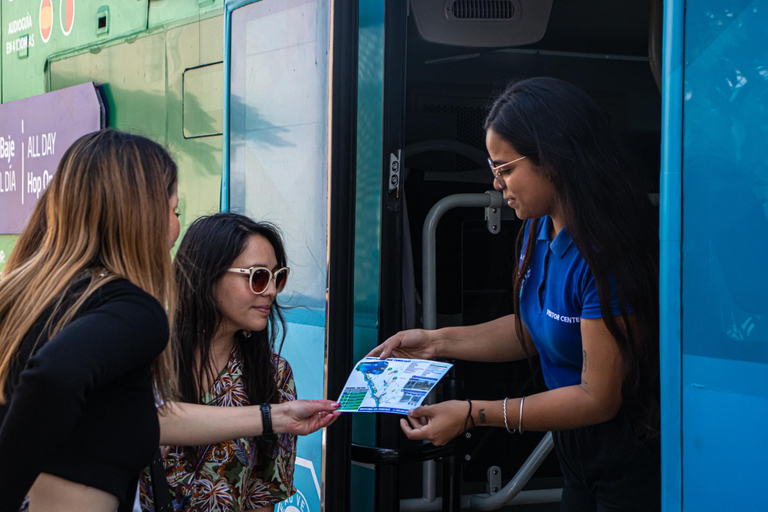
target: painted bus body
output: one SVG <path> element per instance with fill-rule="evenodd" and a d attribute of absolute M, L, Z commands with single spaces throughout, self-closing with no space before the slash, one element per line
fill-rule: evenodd
<path fill-rule="evenodd" d="M 386 188 L 391 155 L 419 140 L 415 132 L 475 145 L 483 106 L 507 79 L 534 73 L 570 78 L 596 98 L 620 129 L 632 136 L 655 183 L 648 192 L 660 194 L 663 511 L 760 510 L 768 505 L 760 492 L 763 460 L 768 448 L 760 429 L 768 420 L 767 321 L 768 149 L 765 143 L 768 102 L 767 9 L 758 1 L 672 0 L 664 4 L 663 73 L 659 97 L 642 50 L 632 46 L 593 50 L 585 40 L 553 39 L 505 52 L 423 44 L 404 5 L 382 0 L 359 0 L 349 14 L 335 0 L 289 1 L 139 0 L 135 2 L 5 0 L 0 11 L 0 100 L 5 103 L 88 82 L 103 84 L 111 127 L 135 131 L 166 144 L 179 164 L 182 224 L 223 208 L 274 221 L 286 230 L 290 259 L 298 278 L 287 300 L 294 305 L 284 354 L 294 366 L 301 398 L 334 397 L 340 373 L 337 357 L 354 362 L 403 324 L 402 297 L 397 300 L 403 239 L 393 215 L 403 207 L 402 191 L 415 211 L 434 201 L 428 188 Z M 420 470 L 353 463 L 345 446 L 351 441 L 367 445 L 397 443 L 396 426 L 389 420 L 361 415 L 333 427 L 341 434 L 318 434 L 300 441 L 297 486 L 302 493 L 282 508 L 344 511 L 390 510 L 387 497 L 394 488 L 402 499 L 420 497 Z M 353 263 L 343 307 L 335 299 L 342 273 L 333 261 L 340 224 L 334 198 L 343 197 L 336 162 L 342 149 L 352 156 L 352 246 L 344 249 Z M 337 73 L 337 67 L 353 63 L 353 105 L 334 94 L 351 76 Z M 405 158 L 403 165 L 426 168 L 423 180 L 454 191 L 422 161 Z M 472 166 L 438 154 L 437 160 L 471 180 Z M 464 240 L 475 241 L 474 216 L 456 220 Z M 12 249 L 16 236 L 0 235 L 0 268 Z M 551 15 L 552 31 L 568 32 L 557 22 L 568 7 L 556 1 Z M 466 492 L 476 492 L 479 480 L 472 481 L 474 459 L 466 464 Z M 341 52 L 341 36 L 353 32 L 354 55 Z M 467 320 L 473 315 L 446 309 L 442 321 Z M 339 133 L 338 127 L 351 108 L 354 112 L 353 129 Z M 333 314 L 348 312 L 348 333 L 340 331 Z M 642 8 L 624 6 L 626 17 L 643 17 Z M 487 76 L 479 78 L 466 71 L 480 69 Z M 507 215 L 506 237 L 515 224 Z M 590 16 L 599 30 L 601 16 Z M 609 11 L 611 2 L 594 2 Z"/>

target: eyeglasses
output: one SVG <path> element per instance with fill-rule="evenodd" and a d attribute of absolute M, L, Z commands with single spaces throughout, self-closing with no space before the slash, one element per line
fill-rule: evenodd
<path fill-rule="evenodd" d="M 526 158 L 526 155 L 516 159 L 496 166 L 490 158 L 487 159 L 490 169 L 493 175 L 495 180 L 497 180 L 500 186 L 504 187 L 503 177 L 501 169 Z"/>
<path fill-rule="evenodd" d="M 269 269 L 265 267 L 251 267 L 249 268 L 230 268 L 226 271 L 244 275 L 249 275 L 249 281 L 250 287 L 254 294 L 261 295 L 268 289 L 271 279 L 275 280 L 276 293 L 280 294 L 286 286 L 290 271 L 290 267 L 283 267 L 273 272 Z"/>

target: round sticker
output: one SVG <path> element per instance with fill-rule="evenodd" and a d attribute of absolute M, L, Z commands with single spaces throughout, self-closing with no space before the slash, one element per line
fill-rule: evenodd
<path fill-rule="evenodd" d="M 47 43 L 51 36 L 53 20 L 52 17 L 53 13 L 52 0 L 41 0 L 39 15 L 40 32 L 41 38 L 44 43 Z"/>
<path fill-rule="evenodd" d="M 62 31 L 65 36 L 70 34 L 74 25 L 75 13 L 75 0 L 62 0 L 60 12 L 60 23 Z"/>
<path fill-rule="evenodd" d="M 275 509 L 275 512 L 310 512 L 309 504 L 301 492 L 297 488 L 297 492 L 292 496 L 286 500 L 278 504 Z"/>

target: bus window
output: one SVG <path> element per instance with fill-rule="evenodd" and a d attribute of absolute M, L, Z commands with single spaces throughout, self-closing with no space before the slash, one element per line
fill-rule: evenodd
<path fill-rule="evenodd" d="M 230 208 L 261 219 L 279 222 L 286 235 L 287 249 L 291 258 L 293 283 L 303 283 L 295 292 L 295 303 L 325 311 L 326 204 L 327 186 L 327 34 L 317 30 L 318 25 L 328 26 L 327 7 L 321 2 L 278 2 L 266 0 L 238 9 L 232 13 L 230 88 Z"/>
<path fill-rule="evenodd" d="M 213 64 L 186 69 L 183 74 L 183 129 L 185 138 L 203 137 L 222 134 L 223 114 L 223 94 L 222 90 L 223 78 L 223 64 L 221 62 Z"/>
<path fill-rule="evenodd" d="M 229 193 L 224 198 L 232 211 L 277 224 L 283 233 L 291 272 L 291 283 L 281 298 L 282 305 L 295 306 L 285 312 L 288 328 L 282 354 L 292 366 L 300 398 L 323 398 L 326 356 L 326 297 L 328 269 L 328 134 L 330 14 L 329 2 L 322 0 L 263 0 L 232 10 L 229 21 L 228 98 L 228 124 L 229 144 L 225 144 L 225 160 L 228 153 Z M 321 436 L 320 432 L 299 440 L 294 478 L 298 493 L 275 510 L 320 510 L 320 485 L 323 468 Z"/>

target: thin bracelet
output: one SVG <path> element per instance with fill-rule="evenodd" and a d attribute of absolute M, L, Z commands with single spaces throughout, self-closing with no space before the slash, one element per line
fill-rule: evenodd
<path fill-rule="evenodd" d="M 503 402 L 503 413 L 506 430 L 511 434 L 514 434 L 515 432 L 514 430 L 510 430 L 509 425 L 508 427 L 507 410 L 507 405 L 508 397 L 505 397 L 504 401 Z"/>
<path fill-rule="evenodd" d="M 465 420 L 464 425 L 464 432 L 468 431 L 467 424 L 471 421 L 473 429 L 476 425 L 475 422 L 471 414 L 472 412 L 472 403 L 471 399 L 466 399 L 466 400 L 469 404 L 469 409 L 467 417 Z"/>
<path fill-rule="evenodd" d="M 521 399 L 520 404 L 519 416 L 518 433 L 523 435 L 524 431 L 522 426 L 523 408 L 524 401 L 526 397 L 524 395 Z"/>

